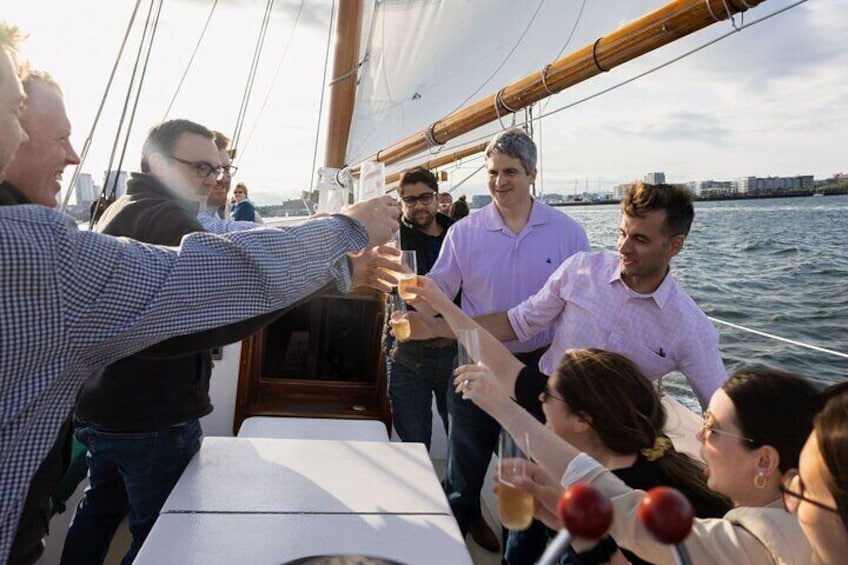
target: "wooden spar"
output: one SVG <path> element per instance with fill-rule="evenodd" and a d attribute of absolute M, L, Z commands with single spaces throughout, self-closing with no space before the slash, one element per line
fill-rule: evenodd
<path fill-rule="evenodd" d="M 438 157 L 425 162 L 416 164 L 415 166 L 422 166 L 429 169 L 434 169 L 439 167 L 478 153 L 484 150 L 488 143 L 487 141 L 447 154 L 443 154 Z M 400 171 L 386 176 L 386 185 L 397 182 L 404 171 Z M 353 175 L 358 177 L 360 166 L 358 165 L 350 169 Z"/>
<path fill-rule="evenodd" d="M 324 163 L 326 167 L 343 168 L 345 161 L 345 155 L 353 114 L 358 68 L 361 37 L 361 22 L 363 15 L 363 0 L 345 0 L 338 3 L 334 60 L 332 78 L 330 85 L 330 100 Z"/>
<path fill-rule="evenodd" d="M 507 86 L 503 90 L 449 115 L 428 127 L 379 152 L 367 160 L 378 160 L 388 164 L 397 162 L 431 148 L 428 137 L 441 144 L 530 105 L 551 95 L 722 20 L 760 4 L 767 0 L 677 0 L 620 28 L 579 50 L 556 61 L 547 67 Z"/>

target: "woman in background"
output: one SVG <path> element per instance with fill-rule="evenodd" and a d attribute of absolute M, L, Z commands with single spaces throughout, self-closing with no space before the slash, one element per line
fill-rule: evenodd
<path fill-rule="evenodd" d="M 231 202 L 231 215 L 233 220 L 240 221 L 246 221 L 258 223 L 263 223 L 261 218 L 255 208 L 254 203 L 248 199 L 248 190 L 245 184 L 240 182 L 236 186 L 233 192 L 233 198 Z"/>

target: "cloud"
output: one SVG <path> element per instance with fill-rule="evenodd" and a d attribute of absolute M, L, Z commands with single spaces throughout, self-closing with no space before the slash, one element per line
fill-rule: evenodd
<path fill-rule="evenodd" d="M 676 111 L 660 117 L 655 121 L 646 123 L 640 120 L 634 120 L 630 123 L 611 125 L 611 130 L 619 135 L 635 137 L 656 142 L 666 142 L 683 141 L 707 143 L 713 145 L 718 145 L 724 142 L 730 132 L 728 128 L 723 125 L 721 119 L 708 113 L 693 111 Z"/>

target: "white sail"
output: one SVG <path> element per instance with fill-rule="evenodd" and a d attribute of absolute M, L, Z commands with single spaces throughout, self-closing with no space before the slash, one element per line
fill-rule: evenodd
<path fill-rule="evenodd" d="M 541 0 L 482 0 L 462 2 L 443 0 L 386 0 L 377 2 L 370 28 L 364 31 L 367 45 L 360 73 L 356 104 L 346 158 L 347 163 L 357 163 L 396 141 L 423 129 L 445 115 L 485 96 L 494 94 L 505 85 L 543 67 L 560 56 L 592 42 L 602 35 L 665 3 L 657 0 L 638 2 L 615 3 L 624 10 L 609 10 L 605 3 L 576 0 L 549 2 Z M 488 133 L 478 131 L 465 135 L 464 139 L 483 137 Z M 489 128 L 492 132 L 501 126 L 496 123 Z"/>

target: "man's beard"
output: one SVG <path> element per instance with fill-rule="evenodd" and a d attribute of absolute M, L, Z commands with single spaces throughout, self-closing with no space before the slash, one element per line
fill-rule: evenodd
<path fill-rule="evenodd" d="M 423 228 L 429 227 L 435 220 L 435 214 L 428 212 L 419 212 L 408 218 L 409 222 L 415 226 Z"/>

